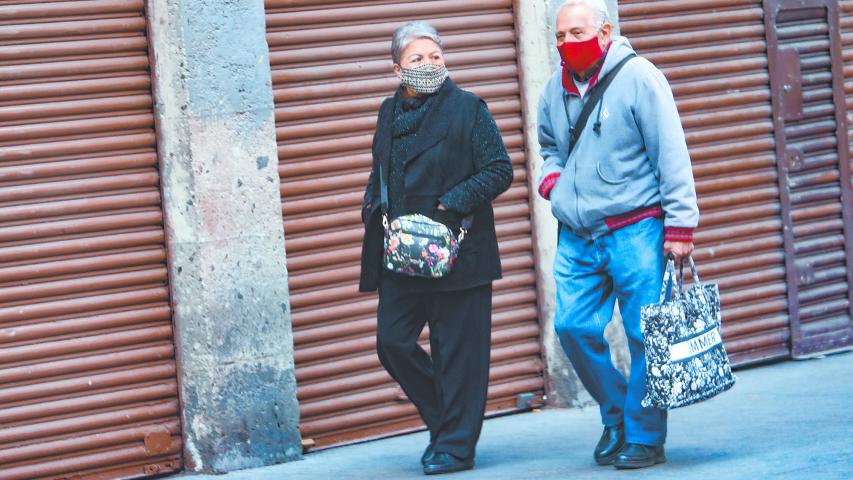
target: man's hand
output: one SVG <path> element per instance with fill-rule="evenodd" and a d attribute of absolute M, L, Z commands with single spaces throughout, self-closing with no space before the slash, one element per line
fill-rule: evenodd
<path fill-rule="evenodd" d="M 691 242 L 665 241 L 664 246 L 664 252 L 665 256 L 672 253 L 675 258 L 676 262 L 687 258 L 694 250 L 694 244 Z"/>

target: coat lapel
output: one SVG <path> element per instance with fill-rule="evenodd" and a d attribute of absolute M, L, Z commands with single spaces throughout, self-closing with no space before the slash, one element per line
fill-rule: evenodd
<path fill-rule="evenodd" d="M 409 162 L 447 136 L 452 116 L 450 110 L 453 106 L 453 102 L 449 100 L 459 88 L 448 78 L 437 95 L 436 102 L 429 110 L 424 118 L 418 131 L 417 137 L 411 149 L 406 154 L 404 164 Z"/>
<path fill-rule="evenodd" d="M 380 109 L 377 121 L 377 126 L 374 135 L 373 155 L 378 161 L 387 182 L 387 176 L 389 172 L 392 142 L 392 130 L 393 114 L 395 99 L 392 97 L 385 99 Z M 378 179 L 376 183 L 378 190 L 379 186 Z"/>

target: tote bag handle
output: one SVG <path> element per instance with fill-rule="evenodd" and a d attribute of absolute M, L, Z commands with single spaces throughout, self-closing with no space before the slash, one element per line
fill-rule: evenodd
<path fill-rule="evenodd" d="M 676 278 L 675 267 L 675 260 L 673 255 L 669 254 L 667 258 L 667 263 L 662 285 L 659 302 L 661 305 L 665 301 L 668 288 L 672 287 L 671 294 L 672 298 L 679 296 L 684 290 L 684 281 L 683 277 L 684 261 L 680 261 L 680 267 L 678 276 Z M 694 286 L 702 292 L 702 285 L 693 259 L 691 254 L 688 259 L 691 270 Z M 704 292 L 702 296 L 704 300 Z"/>

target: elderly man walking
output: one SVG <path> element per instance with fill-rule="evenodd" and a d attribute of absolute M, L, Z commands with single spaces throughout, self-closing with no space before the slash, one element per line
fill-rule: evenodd
<path fill-rule="evenodd" d="M 693 229 L 697 226 L 699 215 L 688 150 L 672 92 L 663 74 L 647 60 L 637 56 L 626 38 L 614 35 L 604 0 L 569 0 L 560 7 L 556 24 L 557 47 L 563 61 L 546 86 L 538 111 L 540 151 L 545 161 L 538 192 L 552 203 L 552 212 L 560 224 L 558 247 L 554 267 L 557 292 L 555 327 L 563 347 L 587 390 L 599 404 L 604 431 L 594 451 L 595 462 L 620 468 L 642 468 L 665 462 L 666 411 L 640 406 L 646 391 L 644 345 L 640 322 L 641 307 L 658 301 L 667 254 L 682 258 L 693 252 Z M 618 302 L 632 359 L 629 381 L 613 365 L 604 331 L 614 312 L 614 300 Z"/>

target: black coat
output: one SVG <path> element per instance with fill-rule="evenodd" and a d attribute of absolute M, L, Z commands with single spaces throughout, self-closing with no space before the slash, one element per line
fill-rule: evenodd
<path fill-rule="evenodd" d="M 420 213 L 450 226 L 457 232 L 464 214 L 471 213 L 474 217 L 473 224 L 461 245 L 459 255 L 450 274 L 442 279 L 433 279 L 409 277 L 384 270 L 382 263 L 384 244 L 378 177 L 380 163 L 386 176 L 390 168 L 392 144 L 392 127 L 395 98 L 387 98 L 381 106 L 373 141 L 373 163 L 362 212 L 365 226 L 361 263 L 360 292 L 377 290 L 380 275 L 393 275 L 400 284 L 415 291 L 436 291 L 459 290 L 486 284 L 501 278 L 501 268 L 491 200 L 509 187 L 512 179 L 512 168 L 502 144 L 500 150 L 503 154 L 488 160 L 490 173 L 484 172 L 484 165 L 475 163 L 477 145 L 472 142 L 472 134 L 477 116 L 483 107 L 483 101 L 470 92 L 462 91 L 449 78 L 442 87 L 422 122 L 413 145 L 404 157 L 405 195 L 404 210 L 398 214 Z M 468 190 L 469 197 L 488 199 L 467 212 L 437 210 L 439 198 L 454 190 Z M 489 124 L 497 131 L 489 116 Z M 495 168 L 502 173 L 494 176 Z"/>

